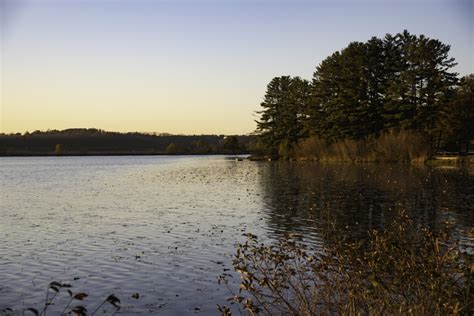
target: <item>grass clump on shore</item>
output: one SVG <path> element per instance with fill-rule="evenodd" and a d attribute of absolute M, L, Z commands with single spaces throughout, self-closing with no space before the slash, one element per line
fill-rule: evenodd
<path fill-rule="evenodd" d="M 454 241 L 449 227 L 436 233 L 426 227 L 416 225 L 405 213 L 401 212 L 388 228 L 382 232 L 372 231 L 368 243 L 340 241 L 319 251 L 311 251 L 295 236 L 290 236 L 273 245 L 265 245 L 259 242 L 256 236 L 249 235 L 246 242 L 238 246 L 233 262 L 234 269 L 241 277 L 238 294 L 233 292 L 229 300 L 251 315 L 261 314 L 270 315 L 427 315 L 473 315 L 473 295 L 472 276 L 474 268 L 472 258 L 460 252 L 458 243 Z M 229 275 L 224 275 L 219 279 L 231 289 Z M 230 315 L 230 309 L 225 306 L 217 306 L 223 315 Z"/>
<path fill-rule="evenodd" d="M 429 157 L 429 147 L 425 136 L 410 130 L 396 131 L 391 130 L 380 135 L 357 140 L 347 139 L 335 141 L 330 143 L 318 137 L 312 137 L 299 140 L 295 147 L 295 158 L 299 160 L 309 160 L 329 162 L 333 161 L 336 162 L 425 162 Z"/>

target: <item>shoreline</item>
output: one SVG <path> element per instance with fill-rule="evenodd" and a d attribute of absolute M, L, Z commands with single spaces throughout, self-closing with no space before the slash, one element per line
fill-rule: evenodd
<path fill-rule="evenodd" d="M 264 155 L 254 155 L 248 152 L 228 152 L 206 153 L 181 153 L 175 154 L 146 152 L 93 152 L 89 153 L 63 153 L 59 154 L 51 153 L 22 153 L 0 154 L 0 158 L 27 157 L 89 157 L 112 156 L 197 156 L 248 156 L 246 157 L 239 157 L 247 160 L 257 162 L 273 162 L 283 160 L 281 161 L 302 162 L 313 162 L 325 164 L 330 163 L 368 164 L 377 163 L 411 164 L 418 165 L 422 164 L 430 166 L 451 165 L 467 165 L 474 164 L 474 153 L 467 155 L 452 155 L 446 156 L 444 155 L 434 156 L 423 161 L 380 161 L 338 160 L 319 160 L 303 158 L 286 160 L 280 158 L 276 156 Z"/>
<path fill-rule="evenodd" d="M 17 157 L 78 157 L 101 156 L 213 156 L 226 155 L 231 156 L 252 155 L 247 152 L 231 152 L 227 153 L 223 152 L 215 153 L 183 153 L 175 154 L 161 153 L 139 152 L 123 152 L 118 153 L 110 152 L 99 152 L 95 153 L 65 153 L 61 154 L 47 153 L 26 153 L 4 154 L 0 154 L 0 158 Z"/>
<path fill-rule="evenodd" d="M 430 166 L 447 165 L 457 165 L 474 164 L 474 153 L 471 153 L 467 155 L 449 155 L 451 156 L 440 155 L 434 156 L 422 161 L 418 160 L 406 161 L 388 161 L 366 160 L 337 160 L 339 159 L 321 160 L 311 159 L 302 157 L 302 158 L 287 160 L 294 162 L 306 162 L 329 163 L 340 163 L 359 164 L 382 163 L 413 164 L 417 165 L 422 164 Z M 251 155 L 247 158 L 251 161 L 277 161 L 281 159 L 275 156 L 263 155 L 264 156 L 255 155 Z"/>

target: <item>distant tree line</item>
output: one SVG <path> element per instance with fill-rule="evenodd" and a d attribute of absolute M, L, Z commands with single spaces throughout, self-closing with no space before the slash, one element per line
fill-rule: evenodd
<path fill-rule="evenodd" d="M 436 150 L 443 148 L 455 148 L 461 151 L 468 151 L 470 141 L 474 138 L 474 108 L 472 97 L 474 78 L 472 74 L 459 80 L 457 73 L 449 71 L 456 65 L 455 60 L 448 55 L 450 46 L 424 36 L 413 35 L 406 31 L 395 35 L 388 34 L 382 39 L 374 37 L 365 42 L 352 42 L 345 48 L 332 54 L 317 66 L 311 82 L 298 77 L 282 76 L 273 78 L 268 85 L 257 125 L 260 151 L 276 155 L 290 151 L 300 140 L 315 137 L 325 140 L 328 144 L 341 140 L 358 140 L 377 136 L 389 131 L 411 131 L 422 134 L 431 149 Z"/>
<path fill-rule="evenodd" d="M 240 135 L 227 136 L 223 135 L 182 135 L 160 134 L 148 134 L 135 132 L 125 133 L 112 132 L 91 128 L 79 128 L 75 129 L 39 131 L 9 134 L 0 134 L 0 155 L 81 155 L 104 154 L 237 154 L 249 152 L 249 148 L 254 140 L 254 136 Z"/>

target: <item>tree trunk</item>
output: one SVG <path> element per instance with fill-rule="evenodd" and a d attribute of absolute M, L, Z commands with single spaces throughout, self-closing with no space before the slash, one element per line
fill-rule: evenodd
<path fill-rule="evenodd" d="M 439 133 L 436 147 L 436 151 L 439 152 L 441 140 L 442 135 L 442 131 L 440 129 Z"/>

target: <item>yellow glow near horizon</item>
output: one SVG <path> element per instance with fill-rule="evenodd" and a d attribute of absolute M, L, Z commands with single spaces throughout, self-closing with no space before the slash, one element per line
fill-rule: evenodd
<path fill-rule="evenodd" d="M 219 90 L 209 96 L 209 88 L 193 80 L 189 80 L 189 85 L 177 78 L 170 78 L 165 82 L 159 78 L 146 78 L 146 75 L 138 76 L 116 73 L 109 71 L 102 72 L 91 70 L 80 71 L 76 69 L 73 74 L 58 72 L 28 74 L 28 76 L 9 76 L 4 85 L 2 112 L 2 132 L 11 132 L 53 129 L 62 129 L 76 127 L 92 127 L 115 131 L 124 131 L 161 132 L 191 134 L 238 134 L 249 133 L 255 128 L 251 108 L 242 111 L 242 102 L 255 103 L 256 100 L 230 97 L 237 91 L 231 87 L 223 91 L 223 85 L 218 83 L 219 78 L 207 78 L 205 85 L 219 85 Z M 236 126 L 228 123 L 233 120 L 248 123 Z M 226 100 L 224 105 L 221 100 Z"/>
<path fill-rule="evenodd" d="M 438 39 L 452 46 L 452 55 L 460 64 L 455 70 L 464 75 L 472 72 L 472 4 L 460 0 L 457 6 L 444 1 L 425 1 L 353 3 L 349 1 L 221 1 L 191 1 L 124 1 L 0 0 L 0 88 L 0 132 L 10 133 L 38 130 L 76 128 L 98 128 L 113 131 L 165 132 L 177 134 L 246 134 L 255 131 L 255 111 L 259 111 L 267 83 L 275 76 L 292 75 L 310 79 L 317 64 L 330 54 L 345 47 L 351 41 L 364 41 L 373 36 L 383 37 L 387 33 L 396 34 L 404 29 Z M 351 11 L 350 17 L 341 13 Z"/>

